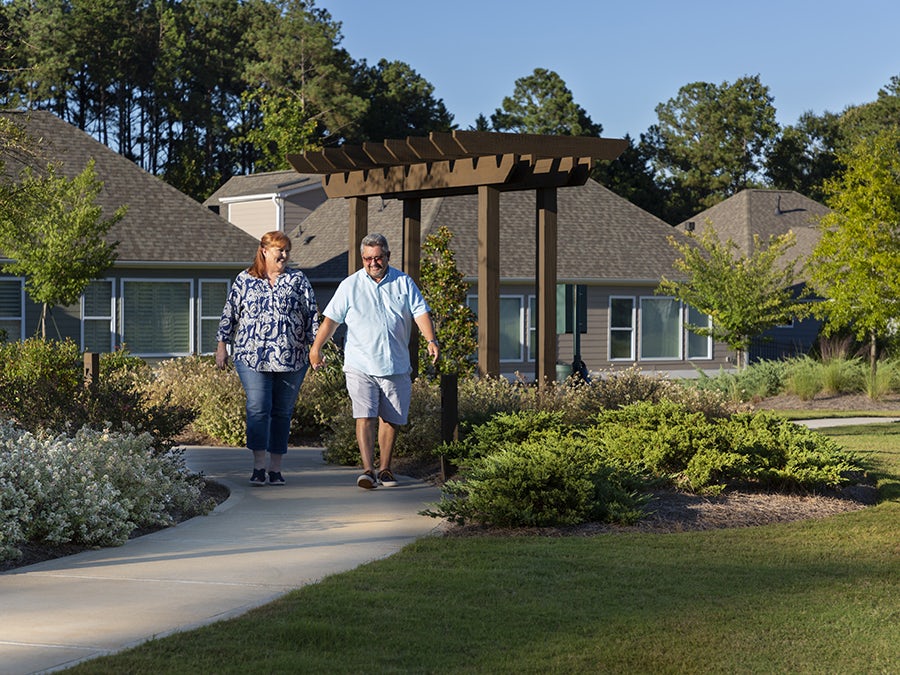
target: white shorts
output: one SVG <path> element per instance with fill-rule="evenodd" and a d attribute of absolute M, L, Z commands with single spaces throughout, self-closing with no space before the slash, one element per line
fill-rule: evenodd
<path fill-rule="evenodd" d="M 409 374 L 386 376 L 374 376 L 365 374 L 355 370 L 345 370 L 345 375 L 347 390 L 352 402 L 353 418 L 372 418 L 379 417 L 386 422 L 401 425 L 406 424 L 411 400 L 411 379 Z"/>

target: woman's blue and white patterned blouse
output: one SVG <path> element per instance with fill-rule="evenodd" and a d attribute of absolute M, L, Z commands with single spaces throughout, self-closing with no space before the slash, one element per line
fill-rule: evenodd
<path fill-rule="evenodd" d="M 300 370 L 309 363 L 309 349 L 313 342 L 318 328 L 318 310 L 312 286 L 302 271 L 290 268 L 278 276 L 273 287 L 267 280 L 253 277 L 245 270 L 238 274 L 232 286 L 223 311 L 217 334 L 217 341 L 233 344 L 233 358 L 258 371 L 283 372 Z"/>

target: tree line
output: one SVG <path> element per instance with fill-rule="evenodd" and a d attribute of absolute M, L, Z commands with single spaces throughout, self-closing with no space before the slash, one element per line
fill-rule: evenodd
<path fill-rule="evenodd" d="M 340 24 L 310 0 L 27 0 L 0 0 L 0 107 L 48 110 L 200 201 L 233 175 L 286 167 L 284 154 L 338 143 L 450 130 L 453 119 L 442 102 L 434 97 L 433 87 L 405 63 L 382 60 L 375 65 L 353 59 L 341 46 Z"/>
<path fill-rule="evenodd" d="M 342 47 L 341 24 L 313 0 L 39 0 L 0 0 L 0 106 L 50 110 L 197 200 L 202 200 L 231 176 L 286 167 L 285 154 L 316 148 L 452 130 L 458 125 L 432 86 L 407 63 L 382 59 L 374 65 L 355 59 Z M 825 184 L 842 170 L 838 158 L 860 140 L 897 123 L 900 111 L 900 77 L 893 77 L 869 104 L 850 106 L 840 113 L 803 114 L 796 123 L 782 128 L 777 122 L 773 97 L 758 75 L 747 75 L 730 82 L 685 84 L 674 97 L 656 106 L 657 122 L 630 142 L 620 159 L 598 164 L 593 176 L 623 197 L 674 225 L 747 187 L 789 188 L 821 202 Z M 479 130 L 600 136 L 603 128 L 575 100 L 560 74 L 539 68 L 515 81 L 512 91 L 490 115 L 480 114 L 472 128 Z"/>

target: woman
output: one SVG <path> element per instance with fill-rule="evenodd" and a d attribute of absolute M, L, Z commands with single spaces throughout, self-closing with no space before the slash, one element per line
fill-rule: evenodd
<path fill-rule="evenodd" d="M 282 232 L 275 231 L 264 234 L 251 267 L 239 273 L 231 289 L 223 311 L 217 334 L 216 366 L 224 370 L 228 360 L 228 345 L 232 344 L 235 367 L 246 394 L 246 425 L 247 447 L 252 451 L 254 468 L 249 482 L 254 485 L 285 485 L 281 471 L 283 458 L 287 450 L 291 419 L 298 394 L 309 364 L 309 350 L 318 329 L 318 310 L 313 290 L 306 276 L 300 270 L 288 267 L 292 241 Z"/>

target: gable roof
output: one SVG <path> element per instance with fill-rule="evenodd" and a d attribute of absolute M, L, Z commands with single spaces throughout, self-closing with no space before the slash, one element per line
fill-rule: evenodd
<path fill-rule="evenodd" d="M 656 282 L 663 275 L 672 275 L 676 253 L 666 239 L 676 231 L 663 221 L 625 200 L 593 180 L 588 180 L 585 185 L 558 190 L 558 277 L 561 282 L 600 281 L 625 281 Z M 346 199 L 330 199 L 318 207 L 291 235 L 294 242 L 292 259 L 314 279 L 338 280 L 346 276 L 349 212 Z M 508 280 L 533 280 L 535 275 L 535 193 L 530 191 L 500 193 L 500 218 L 501 278 Z M 477 278 L 477 195 L 422 199 L 422 240 L 441 226 L 447 226 L 454 234 L 451 244 L 459 271 L 467 278 Z M 394 266 L 401 267 L 402 202 L 371 197 L 368 201 L 368 232 L 382 232 L 388 239 L 394 252 Z"/>
<path fill-rule="evenodd" d="M 203 202 L 204 206 L 219 205 L 225 200 L 241 197 L 252 197 L 261 198 L 272 195 L 284 197 L 294 193 L 318 188 L 322 189 L 321 176 L 309 174 L 299 174 L 293 170 L 283 170 L 246 175 L 234 176 L 213 193 L 208 199 Z"/>
<path fill-rule="evenodd" d="M 763 243 L 767 242 L 770 236 L 784 234 L 792 230 L 796 236 L 796 245 L 787 251 L 787 255 L 792 258 L 807 258 L 818 242 L 821 235 L 817 227 L 818 219 L 830 212 L 829 208 L 794 191 L 784 190 L 746 189 L 680 224 L 678 228 L 683 231 L 687 223 L 692 221 L 698 232 L 711 225 L 723 243 L 729 239 L 736 243 L 744 254 L 750 254 L 754 234 L 759 235 Z"/>
<path fill-rule="evenodd" d="M 59 163 L 61 173 L 70 179 L 82 172 L 90 159 L 94 159 L 97 176 L 104 184 L 96 202 L 102 207 L 104 217 L 108 217 L 122 204 L 128 205 L 128 211 L 123 219 L 114 226 L 107 235 L 108 241 L 118 241 L 116 266 L 246 266 L 252 259 L 258 242 L 252 237 L 162 180 L 143 170 L 132 161 L 110 149 L 84 132 L 46 111 L 9 112 L 0 113 L 9 116 L 39 142 L 42 156 Z M 17 174 L 20 167 L 10 166 Z"/>

